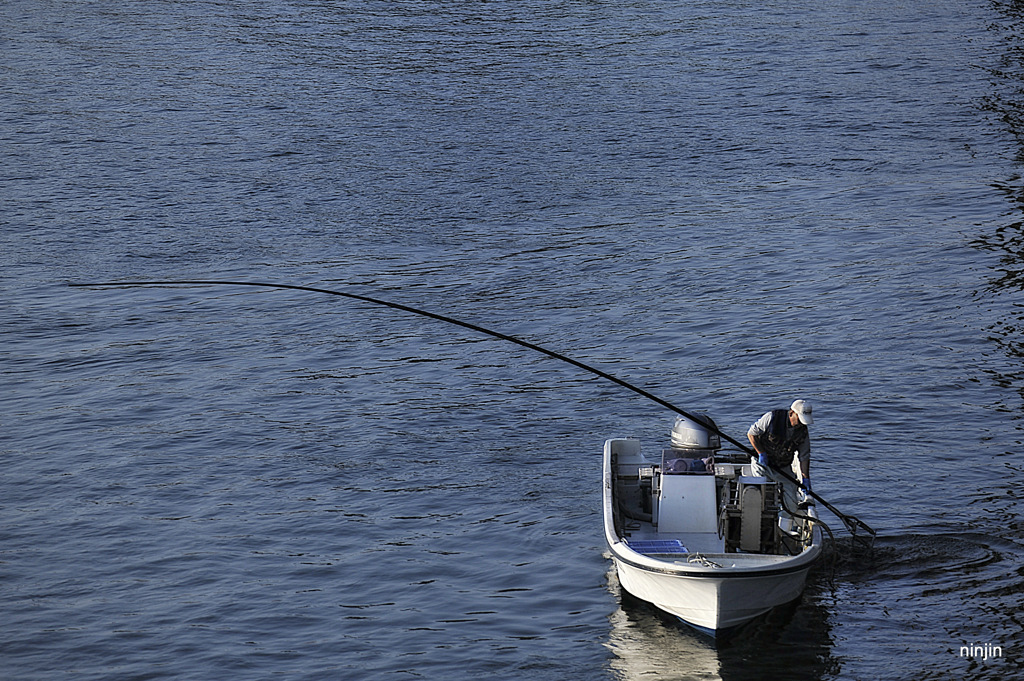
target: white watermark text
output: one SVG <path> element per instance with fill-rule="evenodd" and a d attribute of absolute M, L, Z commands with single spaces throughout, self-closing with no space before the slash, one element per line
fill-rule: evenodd
<path fill-rule="evenodd" d="M 969 658 L 977 660 L 986 661 L 992 659 L 999 659 L 1003 657 L 1003 646 L 986 643 L 984 644 L 962 645 L 959 649 L 959 656 L 962 658 Z"/>

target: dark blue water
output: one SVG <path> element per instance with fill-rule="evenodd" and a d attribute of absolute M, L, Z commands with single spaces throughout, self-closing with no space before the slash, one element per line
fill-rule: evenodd
<path fill-rule="evenodd" d="M 0 377 L 0 664 L 9 679 L 448 679 L 456 676 L 519 679 L 1000 679 L 1024 676 L 1022 490 L 1024 277 L 1024 14 L 1009 2 L 345 2 L 82 2 L 10 0 L 0 5 Z M 336 288 L 422 307 L 522 337 L 611 372 L 686 408 L 707 410 L 735 437 L 763 412 L 801 395 L 814 403 L 813 466 L 816 492 L 880 530 L 874 553 L 855 552 L 836 518 L 837 545 L 800 600 L 715 646 L 620 593 L 600 535 L 600 448 L 605 437 L 635 435 L 660 448 L 673 416 L 634 395 L 530 351 L 420 317 L 310 293 L 229 288 L 71 289 L 68 282 L 186 278 L 249 279 Z M 962 654 L 962 646 L 999 646 L 989 659 Z"/>

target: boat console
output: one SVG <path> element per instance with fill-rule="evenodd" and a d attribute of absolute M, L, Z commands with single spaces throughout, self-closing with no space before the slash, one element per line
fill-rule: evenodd
<path fill-rule="evenodd" d="M 701 459 L 684 458 L 687 452 L 674 449 L 663 450 L 659 478 L 660 484 L 656 500 L 657 514 L 652 521 L 661 533 L 718 532 L 716 481 L 713 464 Z"/>

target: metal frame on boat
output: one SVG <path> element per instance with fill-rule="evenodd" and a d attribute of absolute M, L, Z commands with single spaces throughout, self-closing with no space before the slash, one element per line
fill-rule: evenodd
<path fill-rule="evenodd" d="M 604 446 L 603 500 L 605 536 L 623 589 L 713 637 L 741 625 L 774 608 L 801 596 L 808 572 L 822 552 L 822 535 L 813 506 L 784 510 L 777 483 L 752 475 L 746 459 L 732 460 L 719 454 L 718 429 L 708 417 L 677 418 L 669 446 L 653 459 L 645 456 L 637 439 L 609 439 Z"/>

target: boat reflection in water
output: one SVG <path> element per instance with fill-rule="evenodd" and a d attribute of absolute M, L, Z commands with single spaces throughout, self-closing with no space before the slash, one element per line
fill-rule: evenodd
<path fill-rule="evenodd" d="M 702 679 L 721 679 L 718 652 L 714 641 L 681 624 L 675 624 L 661 611 L 621 590 L 613 567 L 608 574 L 609 587 L 622 606 L 610 615 L 611 631 L 606 645 L 615 656 L 610 663 L 616 677 L 623 680 Z"/>
<path fill-rule="evenodd" d="M 772 678 L 789 679 L 820 679 L 838 673 L 840 664 L 832 655 L 833 644 L 827 611 L 822 604 L 825 577 L 820 569 L 813 572 L 801 600 L 778 608 L 733 631 L 730 637 L 715 639 L 705 636 L 648 603 L 621 591 L 614 568 L 608 571 L 608 588 L 621 605 L 610 617 L 611 629 L 606 646 L 615 656 L 610 663 L 614 678 L 630 681 L 752 681 Z"/>

